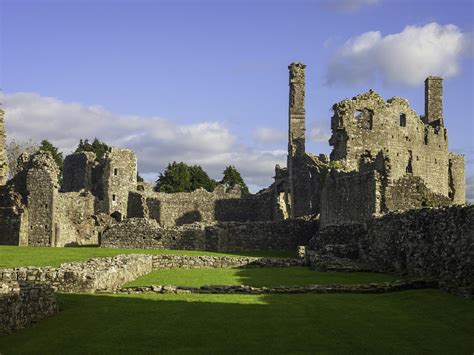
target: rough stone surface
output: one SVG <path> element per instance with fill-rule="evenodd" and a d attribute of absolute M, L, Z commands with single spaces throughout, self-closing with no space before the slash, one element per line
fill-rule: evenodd
<path fill-rule="evenodd" d="M 179 268 L 183 269 L 206 268 L 226 268 L 249 267 L 280 267 L 303 266 L 307 265 L 307 261 L 305 259 L 283 258 L 242 257 L 210 256 L 169 255 L 153 255 L 153 269 L 168 269 Z"/>
<path fill-rule="evenodd" d="M 0 186 L 5 184 L 7 182 L 9 171 L 8 160 L 6 152 L 6 134 L 4 122 L 4 112 L 0 107 Z"/>
<path fill-rule="evenodd" d="M 58 304 L 53 290 L 49 285 L 41 284 L 33 284 L 25 282 L 9 281 L 11 282 L 0 282 L 0 336 L 8 334 L 18 329 L 24 328 L 43 319 L 53 315 L 58 311 Z"/>
<path fill-rule="evenodd" d="M 256 287 L 241 285 L 215 285 L 203 286 L 198 288 L 170 285 L 157 285 L 133 287 L 120 289 L 118 293 L 126 294 L 149 293 L 166 293 L 179 294 L 183 293 L 212 294 L 290 294 L 313 293 L 318 294 L 341 293 L 373 294 L 395 292 L 416 289 L 437 288 L 438 285 L 436 281 L 430 280 L 416 279 L 418 280 L 404 280 L 382 283 L 359 284 L 349 285 L 342 284 L 322 285 L 290 286 L 260 287 Z"/>
<path fill-rule="evenodd" d="M 170 249 L 198 250 L 219 251 L 223 252 L 232 251 L 263 250 L 296 250 L 297 246 L 306 244 L 318 229 L 318 221 L 311 221 L 300 219 L 271 222 L 222 222 L 210 224 L 195 223 L 178 227 L 162 228 L 156 221 L 142 218 L 131 218 L 110 228 L 103 233 L 101 240 L 101 247 L 124 248 L 147 248 Z"/>
<path fill-rule="evenodd" d="M 346 261 L 359 263 L 377 271 L 413 275 L 437 279 L 442 289 L 470 298 L 474 297 L 474 206 L 454 206 L 436 209 L 428 208 L 400 213 L 391 213 L 371 220 L 364 225 L 345 225 L 323 228 L 313 239 L 310 243 L 311 248 L 315 251 L 310 258 L 311 264 L 317 269 L 324 265 L 324 255 L 329 264 L 338 258 Z"/>
<path fill-rule="evenodd" d="M 166 193 L 139 191 L 130 192 L 129 199 L 128 217 L 150 218 L 156 220 L 162 227 L 172 227 L 196 222 L 211 223 L 215 221 L 264 221 L 273 219 L 271 200 L 270 194 L 242 195 L 239 187 L 226 191 L 224 186 L 220 185 L 212 192 L 201 189 L 188 193 Z"/>
<path fill-rule="evenodd" d="M 129 254 L 103 258 L 95 258 L 82 262 L 65 263 L 61 264 L 59 268 L 47 267 L 23 267 L 11 269 L 0 269 L 0 281 L 22 281 L 34 283 L 46 283 L 52 286 L 56 290 L 62 292 L 83 292 L 92 293 L 98 291 L 112 291 L 133 280 L 152 271 L 152 257 L 149 255 L 137 254 Z"/>

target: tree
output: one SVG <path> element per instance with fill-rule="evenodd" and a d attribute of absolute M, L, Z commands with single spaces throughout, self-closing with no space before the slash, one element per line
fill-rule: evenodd
<path fill-rule="evenodd" d="M 191 175 L 188 166 L 182 162 L 178 163 L 175 161 L 169 164 L 163 174 L 161 172 L 158 179 L 156 182 L 155 190 L 161 192 L 173 193 L 180 192 L 187 192 L 191 191 Z"/>
<path fill-rule="evenodd" d="M 42 140 L 40 144 L 39 149 L 40 151 L 49 152 L 50 152 L 59 169 L 59 173 L 58 177 L 59 181 L 61 181 L 63 166 L 63 153 L 58 151 L 58 148 L 53 145 L 52 143 L 47 140 Z"/>
<path fill-rule="evenodd" d="M 137 171 L 137 182 L 144 182 L 144 180 Z"/>
<path fill-rule="evenodd" d="M 32 154 L 39 150 L 39 145 L 31 140 L 25 141 L 19 141 L 12 139 L 6 146 L 6 150 L 9 167 L 9 178 L 13 177 L 19 172 L 18 170 L 17 161 L 20 155 L 25 152 L 31 155 Z"/>
<path fill-rule="evenodd" d="M 88 139 L 83 140 L 81 138 L 78 146 L 75 152 L 94 152 L 96 155 L 96 160 L 98 160 L 102 159 L 105 154 L 109 149 L 109 146 L 105 143 L 96 138 L 95 137 L 92 143 L 90 143 Z"/>
<path fill-rule="evenodd" d="M 207 173 L 203 170 L 201 166 L 197 165 L 187 167 L 190 173 L 191 183 L 191 191 L 201 188 L 203 188 L 210 192 L 214 191 L 215 187 L 217 186 L 217 182 L 213 179 L 211 179 Z"/>
<path fill-rule="evenodd" d="M 220 183 L 224 185 L 227 188 L 231 188 L 238 184 L 241 188 L 241 190 L 244 194 L 248 194 L 249 192 L 248 188 L 243 179 L 241 175 L 238 171 L 234 166 L 227 166 L 224 171 L 223 173 L 224 175 Z"/>

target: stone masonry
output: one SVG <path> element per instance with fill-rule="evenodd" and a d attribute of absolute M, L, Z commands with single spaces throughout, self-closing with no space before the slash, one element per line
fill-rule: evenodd
<path fill-rule="evenodd" d="M 31 324 L 53 315 L 58 312 L 58 304 L 52 288 L 48 285 L 14 281 L 5 282 L 0 280 L 0 336 L 10 334 L 12 331 L 26 327 Z"/>
<path fill-rule="evenodd" d="M 9 169 L 8 165 L 8 161 L 5 146 L 6 148 L 6 136 L 4 124 L 4 112 L 0 107 L 0 186 L 5 184 L 8 178 Z"/>

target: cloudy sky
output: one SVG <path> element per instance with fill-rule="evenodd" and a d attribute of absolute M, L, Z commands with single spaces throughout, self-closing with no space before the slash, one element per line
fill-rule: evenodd
<path fill-rule="evenodd" d="M 6 112 L 7 135 L 11 139 L 40 141 L 46 137 L 67 154 L 75 149 L 80 138 L 98 138 L 112 144 L 133 149 L 138 155 L 140 172 L 146 179 L 154 180 L 170 160 L 201 164 L 215 178 L 219 178 L 226 165 L 233 164 L 241 171 L 253 191 L 270 184 L 276 162 L 285 166 L 287 138 L 288 64 L 295 60 L 307 63 L 307 150 L 316 153 L 329 153 L 329 120 L 333 103 L 373 88 L 387 98 L 394 96 L 405 96 L 419 114 L 424 114 L 423 81 L 427 75 L 439 75 L 445 78 L 445 123 L 449 131 L 450 149 L 467 155 L 468 195 L 474 199 L 474 36 L 474 3 L 469 0 L 318 0 L 169 0 L 0 0 L 0 84 L 2 91 L 0 98 Z"/>

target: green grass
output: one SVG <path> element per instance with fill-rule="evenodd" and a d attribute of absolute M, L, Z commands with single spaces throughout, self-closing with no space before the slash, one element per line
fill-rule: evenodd
<path fill-rule="evenodd" d="M 419 290 L 377 295 L 332 294 L 324 295 L 169 295 L 88 295 L 58 294 L 61 312 L 57 315 L 6 337 L 0 338 L 0 353 L 4 355 L 15 354 L 80 354 L 195 353 L 284 354 L 292 353 L 419 354 L 472 354 L 474 350 L 474 323 L 471 318 L 474 313 L 474 303 L 437 290 Z"/>
<path fill-rule="evenodd" d="M 95 257 L 99 257 L 112 256 L 120 254 L 140 253 L 157 255 L 158 254 L 202 255 L 229 256 L 251 256 L 274 257 L 295 257 L 295 253 L 287 251 L 278 252 L 249 252 L 221 253 L 202 251 L 164 250 L 140 249 L 112 249 L 93 247 L 60 248 L 38 247 L 0 246 L 0 268 L 5 268 L 25 266 L 51 266 L 55 267 L 65 262 L 80 261 Z"/>
<path fill-rule="evenodd" d="M 305 267 L 293 267 L 289 268 L 247 268 L 225 269 L 179 269 L 157 270 L 147 275 L 141 277 L 130 283 L 124 286 L 173 285 L 195 287 L 199 287 L 205 285 L 238 285 L 261 286 L 294 285 L 323 284 L 329 284 L 333 283 L 348 284 L 379 282 L 393 281 L 401 278 L 389 275 L 374 273 L 352 273 L 330 272 L 318 272 L 312 271 Z"/>

